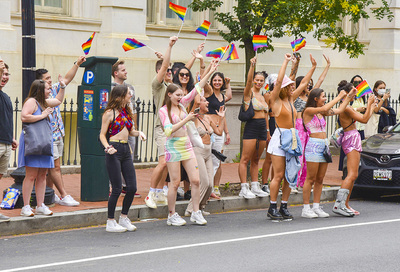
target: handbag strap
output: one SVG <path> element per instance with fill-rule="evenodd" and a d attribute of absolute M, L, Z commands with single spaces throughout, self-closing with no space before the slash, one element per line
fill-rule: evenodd
<path fill-rule="evenodd" d="M 198 116 L 197 118 L 202 124 L 205 128 L 207 132 L 209 132 L 207 128 L 200 118 Z"/>

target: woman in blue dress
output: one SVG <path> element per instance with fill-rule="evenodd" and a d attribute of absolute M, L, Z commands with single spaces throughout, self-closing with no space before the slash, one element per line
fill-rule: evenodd
<path fill-rule="evenodd" d="M 21 211 L 21 216 L 35 216 L 30 205 L 30 200 L 33 187 L 35 183 L 36 198 L 37 204 L 35 214 L 52 215 L 52 211 L 44 204 L 44 200 L 46 184 L 46 174 L 48 168 L 54 168 L 54 161 L 53 156 L 39 155 L 31 155 L 25 156 L 25 149 L 24 134 L 22 131 L 20 138 L 20 143 L 18 155 L 18 166 L 20 167 L 25 166 L 26 174 L 23 184 L 22 190 L 24 206 Z M 49 119 L 54 107 L 59 106 L 64 98 L 65 83 L 60 75 L 59 80 L 61 87 L 60 91 L 55 98 L 49 98 L 50 92 L 50 86 L 42 80 L 35 80 L 32 84 L 28 96 L 23 105 L 21 113 L 21 119 L 23 123 L 33 123 L 45 119 L 50 123 Z M 51 142 L 51 148 L 53 145 Z"/>

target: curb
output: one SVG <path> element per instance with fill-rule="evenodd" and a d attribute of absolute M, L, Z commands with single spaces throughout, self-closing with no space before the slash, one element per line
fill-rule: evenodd
<path fill-rule="evenodd" d="M 103 225 L 106 223 L 107 213 L 107 208 L 95 209 L 57 213 L 51 216 L 45 216 L 41 215 L 29 218 L 25 217 L 14 217 L 8 222 L 0 222 L 0 236 L 16 235 L 58 230 Z M 246 199 L 236 196 L 224 197 L 220 200 L 210 200 L 205 209 L 211 213 L 218 213 L 232 211 L 260 209 L 265 209 L 269 207 L 269 197 L 264 198 Z M 151 209 L 144 205 L 135 205 L 130 208 L 129 217 L 132 221 L 137 221 L 145 219 L 162 218 L 166 218 L 169 208 L 165 205 L 160 206 L 156 209 Z M 321 201 L 324 202 L 335 200 L 339 186 L 333 187 L 325 187 L 322 192 Z M 289 199 L 289 205 L 297 205 L 303 203 L 302 193 L 292 193 Z M 176 203 L 176 210 L 179 214 L 183 215 L 187 206 L 190 201 L 180 201 Z M 118 218 L 121 207 L 117 207 L 116 217 Z M 278 195 L 279 202 L 281 195 Z"/>

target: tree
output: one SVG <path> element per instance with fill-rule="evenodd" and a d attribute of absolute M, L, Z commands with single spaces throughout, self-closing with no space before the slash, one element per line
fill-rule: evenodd
<path fill-rule="evenodd" d="M 237 3 L 233 8 L 233 13 L 215 12 L 215 19 L 227 27 L 228 31 L 218 30 L 219 34 L 228 42 L 238 41 L 241 42 L 240 47 L 245 49 L 246 59 L 246 71 L 248 71 L 250 63 L 250 59 L 256 54 L 253 49 L 252 38 L 253 35 L 266 35 L 269 37 L 268 42 L 268 47 L 260 48 L 258 52 L 264 52 L 267 50 L 274 50 L 272 44 L 273 38 L 280 38 L 284 36 L 292 36 L 293 40 L 302 37 L 304 33 L 313 33 L 313 37 L 340 51 L 345 50 L 352 59 L 363 53 L 363 49 L 365 45 L 358 42 L 357 35 L 346 35 L 341 27 L 341 23 L 344 17 L 348 17 L 353 23 L 357 23 L 363 18 L 368 18 L 372 16 L 380 20 L 386 17 L 390 22 L 393 18 L 393 15 L 386 0 L 379 1 L 381 5 L 377 6 L 377 1 L 371 0 L 233 0 Z M 220 0 L 194 0 L 189 6 L 195 11 L 211 10 L 216 11 L 224 2 Z"/>

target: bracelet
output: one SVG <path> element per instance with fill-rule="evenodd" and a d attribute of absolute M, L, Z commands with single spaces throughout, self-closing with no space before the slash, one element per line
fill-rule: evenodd
<path fill-rule="evenodd" d="M 268 129 L 265 131 L 269 132 L 271 130 Z"/>
<path fill-rule="evenodd" d="M 66 85 L 62 86 L 60 85 L 61 90 L 62 89 L 65 89 L 66 87 Z"/>

